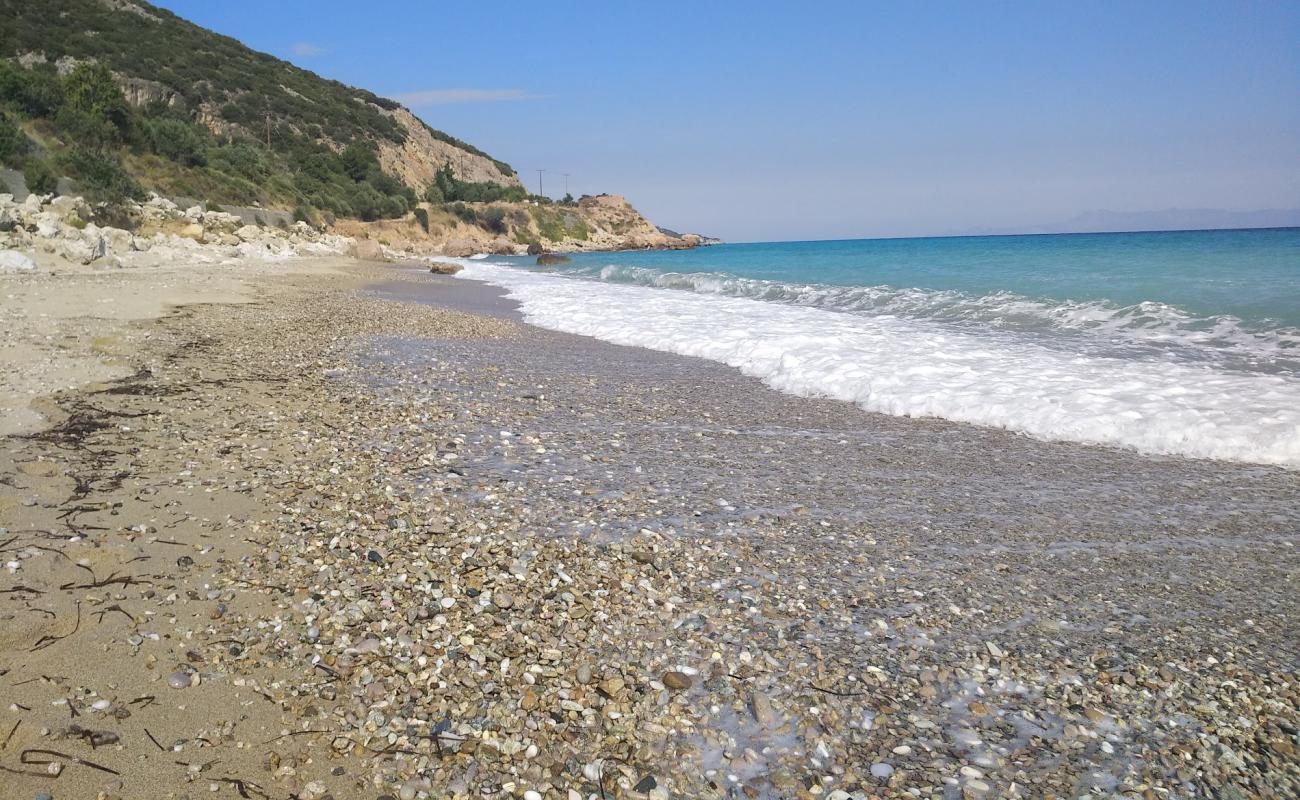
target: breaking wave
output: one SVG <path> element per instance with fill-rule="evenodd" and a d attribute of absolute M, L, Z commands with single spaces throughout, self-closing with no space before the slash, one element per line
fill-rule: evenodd
<path fill-rule="evenodd" d="M 932 417 L 1017 431 L 1045 439 L 1120 446 L 1151 453 L 1300 466 L 1300 376 L 1296 372 L 1300 331 L 1247 326 L 1233 317 L 1196 317 L 1157 302 L 1122 307 L 1100 302 L 1050 303 L 1004 292 L 979 297 L 954 291 L 793 284 L 706 273 L 670 273 L 625 266 L 546 273 L 479 260 L 466 262 L 462 276 L 505 287 L 528 322 L 545 328 L 726 363 L 781 391 L 804 396 L 823 396 L 854 403 L 865 410 L 903 416 Z"/>

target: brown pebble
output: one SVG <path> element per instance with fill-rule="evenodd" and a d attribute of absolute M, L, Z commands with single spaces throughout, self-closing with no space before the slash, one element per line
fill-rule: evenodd
<path fill-rule="evenodd" d="M 668 671 L 663 674 L 661 681 L 665 687 L 674 690 L 684 690 L 690 688 L 692 684 L 692 680 L 690 676 L 682 672 L 676 671 Z"/>

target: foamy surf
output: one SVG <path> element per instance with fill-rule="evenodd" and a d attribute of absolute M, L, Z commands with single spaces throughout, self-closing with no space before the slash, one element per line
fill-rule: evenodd
<path fill-rule="evenodd" d="M 1113 358 L 1062 351 L 1008 333 L 965 331 L 931 321 L 892 315 L 847 314 L 814 307 L 724 295 L 681 292 L 538 273 L 481 261 L 466 261 L 462 277 L 486 281 L 506 289 L 528 322 L 545 328 L 721 362 L 759 379 L 778 390 L 801 396 L 823 396 L 853 403 L 866 410 L 900 416 L 933 417 L 1015 431 L 1045 439 L 1127 447 L 1148 453 L 1300 466 L 1300 380 L 1293 375 L 1244 372 L 1174 361 Z"/>

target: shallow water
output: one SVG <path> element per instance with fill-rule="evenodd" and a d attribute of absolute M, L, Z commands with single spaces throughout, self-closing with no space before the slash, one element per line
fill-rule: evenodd
<path fill-rule="evenodd" d="M 578 254 L 572 264 L 542 271 L 521 259 L 467 260 L 464 275 L 505 287 L 528 321 L 543 327 L 719 361 L 789 393 L 846 400 L 869 410 L 904 416 L 930 416 L 1029 433 L 1040 438 L 1124 446 L 1148 452 L 1293 465 L 1300 462 L 1300 233 L 1290 230 L 817 242 L 723 246 L 692 251 Z"/>

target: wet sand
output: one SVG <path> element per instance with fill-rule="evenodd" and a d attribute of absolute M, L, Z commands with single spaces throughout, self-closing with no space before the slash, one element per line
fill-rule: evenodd
<path fill-rule="evenodd" d="M 1046 443 L 999 431 L 869 414 L 842 403 L 787 397 L 720 365 L 529 328 L 492 287 L 392 268 L 351 266 L 347 276 L 270 276 L 252 282 L 253 304 L 187 307 L 143 328 L 121 357 L 130 377 L 54 398 L 62 414 L 46 433 L 3 440 L 0 554 L 22 565 L 0 574 L 0 691 L 15 704 L 0 710 L 0 759 L 16 795 L 170 797 L 616 797 L 1293 796 L 1300 785 L 1297 596 L 1300 478 L 1286 470 Z M 72 726 L 117 736 L 99 744 Z"/>

